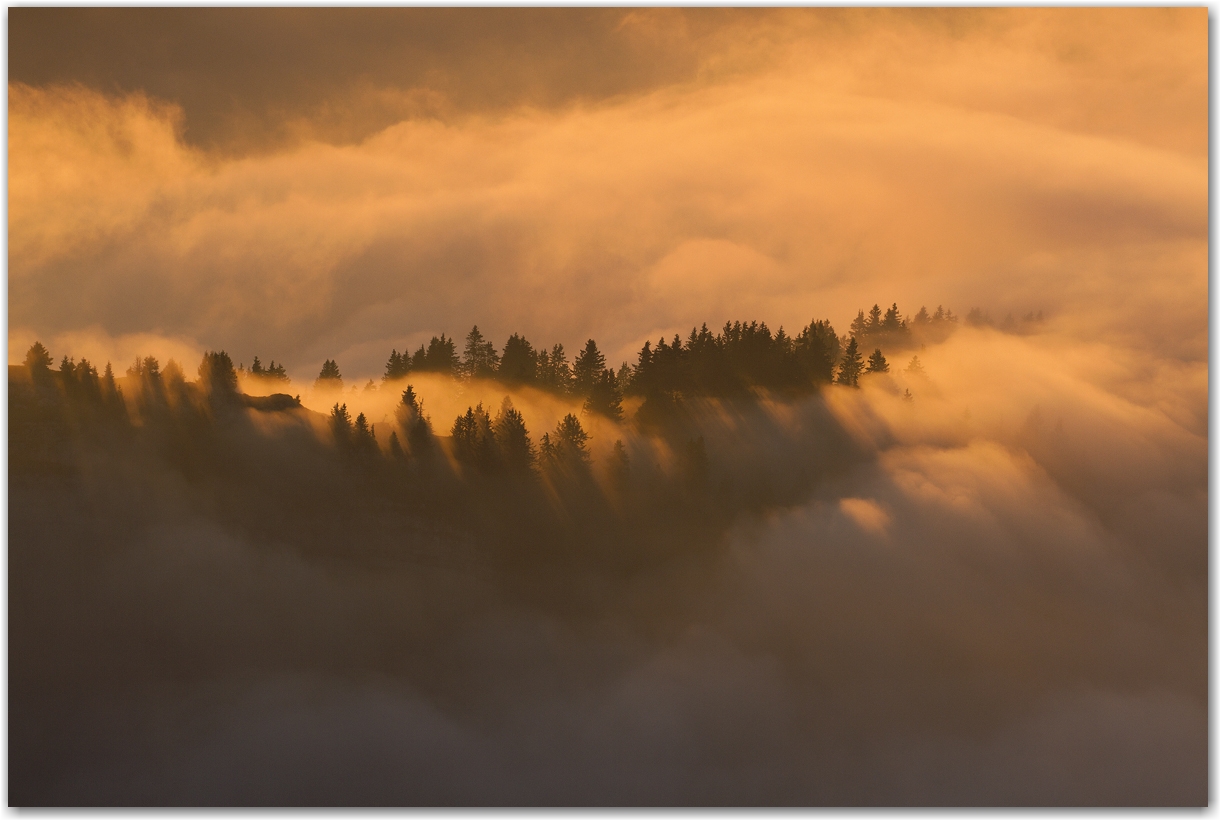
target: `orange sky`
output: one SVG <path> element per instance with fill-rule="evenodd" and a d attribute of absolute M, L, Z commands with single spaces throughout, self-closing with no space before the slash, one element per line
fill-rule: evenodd
<path fill-rule="evenodd" d="M 1207 9 L 782 10 L 126 10 L 15 9 L 10 11 L 9 162 L 9 361 L 39 337 L 56 353 L 124 358 L 137 349 L 183 357 L 222 347 L 240 361 L 275 358 L 305 381 L 330 357 L 352 376 L 376 376 L 388 354 L 443 332 L 462 337 L 474 322 L 498 345 L 512 332 L 572 349 L 593 335 L 617 364 L 646 339 L 741 317 L 794 328 L 828 317 L 842 333 L 858 307 L 895 301 L 906 311 L 942 303 L 960 313 L 977 304 L 995 315 L 1040 310 L 1073 337 L 1205 364 L 1207 335 Z"/>

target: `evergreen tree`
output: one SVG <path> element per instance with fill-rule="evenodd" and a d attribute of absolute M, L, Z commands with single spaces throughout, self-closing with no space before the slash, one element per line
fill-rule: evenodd
<path fill-rule="evenodd" d="M 49 372 L 53 359 L 47 350 L 41 343 L 36 341 L 29 349 L 25 357 L 24 364 L 29 370 L 31 374 L 43 374 Z"/>
<path fill-rule="evenodd" d="M 457 354 L 454 340 L 446 337 L 443 333 L 438 337 L 431 337 L 421 365 L 418 369 L 412 362 L 412 368 L 456 377 L 462 370 L 461 362 Z"/>
<path fill-rule="evenodd" d="M 917 355 L 915 354 L 904 371 L 911 376 L 924 377 L 926 373 Z"/>
<path fill-rule="evenodd" d="M 568 413 L 558 424 L 552 435 L 544 435 L 542 451 L 549 466 L 569 475 L 587 470 L 590 460 L 587 445 L 589 437 L 575 415 Z"/>
<path fill-rule="evenodd" d="M 850 335 L 858 338 L 863 336 L 869 331 L 868 322 L 862 309 L 858 311 L 857 317 L 850 323 Z"/>
<path fill-rule="evenodd" d="M 409 384 L 403 393 L 401 401 L 396 410 L 396 420 L 403 431 L 411 455 L 417 457 L 425 457 L 431 454 L 434 441 L 430 420 L 424 413 L 423 405 L 414 392 L 413 385 Z"/>
<path fill-rule="evenodd" d="M 508 469 L 519 472 L 529 470 L 535 459 L 535 451 L 521 413 L 514 408 L 509 397 L 505 397 L 493 426 L 493 432 L 502 462 Z"/>
<path fill-rule="evenodd" d="M 866 372 L 873 373 L 884 373 L 889 371 L 889 366 L 880 349 L 876 349 L 874 353 L 869 357 Z"/>
<path fill-rule="evenodd" d="M 601 374 L 590 390 L 583 407 L 585 413 L 598 413 L 607 417 L 616 422 L 620 422 L 622 418 L 621 401 L 622 397 L 617 378 L 612 370 L 607 367 Z"/>
<path fill-rule="evenodd" d="M 228 354 L 223 350 L 218 352 L 210 351 L 206 352 L 198 368 L 199 381 L 204 390 L 213 396 L 229 396 L 237 394 L 237 373 Z"/>
<path fill-rule="evenodd" d="M 630 480 L 630 460 L 626 449 L 621 440 L 615 440 L 608 462 L 607 468 L 610 479 L 617 486 L 621 488 Z"/>
<path fill-rule="evenodd" d="M 262 377 L 265 375 L 265 371 L 261 364 L 258 356 L 255 356 L 249 372 L 251 376 Z"/>
<path fill-rule="evenodd" d="M 405 377 L 409 371 L 411 366 L 410 357 L 406 354 L 400 354 L 395 348 L 391 353 L 385 369 L 385 373 L 382 377 L 383 381 L 389 381 Z"/>
<path fill-rule="evenodd" d="M 568 363 L 563 345 L 557 342 L 544 360 L 540 358 L 538 377 L 539 382 L 550 389 L 562 394 L 570 393 L 572 382 L 572 370 Z"/>
<path fill-rule="evenodd" d="M 459 415 L 454 422 L 451 433 L 454 456 L 457 460 L 467 465 L 486 469 L 494 466 L 496 453 L 494 436 L 492 432 L 490 420 L 481 402 L 475 407 L 469 407 L 465 415 Z"/>
<path fill-rule="evenodd" d="M 499 380 L 507 384 L 533 384 L 538 378 L 538 357 L 531 345 L 523 336 L 513 334 L 506 343 L 500 361 L 497 375 Z"/>
<path fill-rule="evenodd" d="M 573 392 L 579 397 L 588 397 L 597 385 L 606 366 L 605 356 L 598 349 L 596 342 L 589 338 L 584 349 L 578 354 L 573 366 Z"/>
<path fill-rule="evenodd" d="M 881 323 L 882 312 L 878 304 L 874 304 L 869 312 L 865 330 L 866 333 L 874 333 L 882 330 Z"/>
<path fill-rule="evenodd" d="M 376 454 L 378 450 L 373 427 L 369 425 L 365 415 L 361 412 L 356 418 L 352 426 L 352 441 L 353 449 L 364 454 Z"/>
<path fill-rule="evenodd" d="M 286 383 L 290 381 L 285 368 L 282 364 L 277 364 L 272 360 L 265 372 L 265 377 L 272 380 L 282 381 Z"/>
<path fill-rule="evenodd" d="M 495 376 L 499 360 L 493 344 L 485 340 L 476 324 L 467 336 L 462 365 L 462 373 L 469 378 L 489 379 Z"/>
<path fill-rule="evenodd" d="M 352 439 L 352 420 L 345 404 L 341 405 L 336 403 L 332 409 L 329 420 L 331 429 L 336 445 L 343 447 L 350 446 Z"/>
<path fill-rule="evenodd" d="M 925 326 L 931 322 L 931 318 L 928 313 L 925 306 L 922 306 L 913 319 L 913 323 L 919 326 Z"/>
<path fill-rule="evenodd" d="M 337 363 L 333 360 L 326 359 L 315 383 L 315 388 L 333 390 L 342 389 L 342 378 Z"/>
<path fill-rule="evenodd" d="M 857 339 L 853 336 L 848 343 L 839 367 L 837 382 L 844 385 L 857 386 L 862 367 L 862 361 L 858 350 Z"/>
<path fill-rule="evenodd" d="M 391 431 L 388 441 L 388 447 L 391 458 L 400 461 L 405 459 L 406 455 L 402 448 L 397 435 L 396 431 Z"/>
<path fill-rule="evenodd" d="M 892 333 L 900 332 L 906 328 L 906 324 L 899 312 L 896 303 L 893 303 L 891 308 L 887 309 L 881 324 L 882 330 Z"/>

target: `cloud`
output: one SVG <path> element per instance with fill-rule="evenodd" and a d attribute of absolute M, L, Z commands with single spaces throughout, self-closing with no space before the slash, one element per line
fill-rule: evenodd
<path fill-rule="evenodd" d="M 627 357 L 645 334 L 747 316 L 792 329 L 826 316 L 842 329 L 858 307 L 877 301 L 966 307 L 1072 317 L 1084 338 L 1126 336 L 1130 346 L 1158 345 L 1197 360 L 1205 350 L 1207 154 L 1102 113 L 1084 123 L 1034 115 L 1035 104 L 1070 94 L 1089 110 L 1114 112 L 1135 61 L 1172 86 L 1191 74 L 1192 17 L 1155 16 L 1158 48 L 1142 47 L 1123 57 L 1140 12 L 1112 15 L 1086 51 L 1057 54 L 1047 45 L 1071 37 L 1071 15 L 1002 15 L 954 35 L 909 17 L 848 18 L 857 32 L 832 39 L 826 20 L 797 29 L 826 51 L 785 50 L 785 59 L 633 95 L 557 108 L 519 108 L 452 121 L 410 118 L 348 145 L 308 141 L 256 156 L 225 158 L 202 153 L 182 142 L 183 109 L 142 95 L 112 96 L 80 86 L 11 86 L 10 316 L 13 324 L 47 335 L 98 321 L 111 334 L 150 332 L 184 335 L 247 359 L 256 354 L 311 372 L 329 357 L 355 373 L 374 375 L 389 351 L 442 331 L 459 336 L 475 322 L 496 341 L 522 331 L 537 344 L 577 344 L 591 335 L 618 360 Z M 891 60 L 871 73 L 858 67 L 865 57 L 896 48 L 901 55 L 937 54 L 930 74 L 903 72 Z M 974 76 L 983 45 L 996 47 L 985 90 L 1020 89 L 995 98 L 955 87 L 949 77 Z M 1160 119 L 1167 135 L 1207 129 L 1192 100 L 1173 94 L 1177 107 Z M 1023 71 L 1037 63 L 1042 85 Z"/>

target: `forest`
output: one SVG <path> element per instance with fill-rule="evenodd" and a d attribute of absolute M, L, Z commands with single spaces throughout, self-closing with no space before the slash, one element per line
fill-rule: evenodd
<path fill-rule="evenodd" d="M 441 333 L 411 354 L 390 351 L 380 387 L 370 380 L 365 390 L 395 390 L 400 394 L 390 428 L 378 436 L 375 423 L 360 412 L 353 418 L 345 402 L 335 401 L 324 426 L 335 449 L 355 458 L 382 458 L 415 470 L 438 471 L 442 452 L 463 471 L 575 482 L 590 470 L 589 436 L 581 419 L 595 414 L 635 433 L 661 434 L 680 454 L 681 472 L 698 473 L 707 457 L 690 402 L 702 399 L 748 402 L 762 395 L 797 398 L 830 383 L 857 387 L 863 374 L 889 372 L 890 365 L 881 348 L 898 353 L 944 339 L 957 323 L 957 317 L 940 307 L 904 319 L 896 304 L 883 313 L 876 304 L 868 314 L 861 309 L 848 335 L 838 336 L 829 321 L 813 320 L 795 335 L 771 330 L 765 322 L 728 322 L 714 335 L 704 323 L 685 339 L 645 341 L 634 362 L 610 368 L 595 340 L 589 339 L 570 364 L 563 344 L 536 348 L 522 335 L 512 334 L 500 350 L 474 325 L 459 354 L 456 340 Z M 50 352 L 37 341 L 27 353 L 23 367 L 9 370 L 14 457 L 38 462 L 76 434 L 137 435 L 139 430 L 201 429 L 242 409 L 307 417 L 310 413 L 287 391 L 292 383 L 283 364 L 264 365 L 256 355 L 248 369 L 223 351 L 205 352 L 193 382 L 173 359 L 163 369 L 155 356 L 138 357 L 120 378 L 108 361 L 100 373 L 93 363 L 64 355 L 56 369 Z M 499 408 L 473 406 L 437 431 L 410 379 L 423 373 L 461 381 L 488 380 L 510 389 L 528 387 L 569 399 L 582 406 L 580 413 L 568 413 L 553 430 L 531 433 L 525 418 L 506 395 Z M 628 447 L 618 438 L 608 452 L 602 472 L 615 486 L 625 483 L 632 470 Z M 327 359 L 312 388 L 342 398 L 344 381 L 337 361 Z M 267 397 L 240 393 L 239 380 L 274 388 Z M 916 353 L 905 366 L 908 373 L 922 375 L 922 365 Z M 631 417 L 625 416 L 624 401 L 634 399 Z M 971 323 L 983 323 L 977 308 Z"/>
<path fill-rule="evenodd" d="M 1156 605 L 1077 558 L 1092 525 L 1062 524 L 1080 508 L 1103 523 L 1107 566 L 1130 561 L 1175 585 L 1198 577 L 1198 554 L 1132 528 L 1130 494 L 1088 474 L 1071 438 L 1033 414 L 1007 450 L 973 438 L 966 418 L 904 449 L 874 408 L 891 401 L 891 419 L 943 416 L 936 384 L 949 384 L 943 351 L 960 324 L 947 310 L 907 317 L 875 307 L 841 336 L 822 319 L 791 335 L 750 320 L 643 344 L 635 362 L 612 368 L 592 339 L 570 360 L 560 344 L 537 350 L 519 334 L 496 346 L 473 328 L 462 346 L 445 334 L 407 356 L 391 351 L 383 380 L 345 386 L 339 362 L 329 358 L 312 384 L 298 386 L 283 365 L 209 350 L 192 370 L 145 355 L 122 370 L 33 345 L 9 373 L 10 613 L 10 784 L 16 804 L 155 805 L 189 803 L 256 805 L 899 802 L 913 799 L 894 757 L 895 727 L 920 739 L 928 722 L 969 734 L 1019 722 L 1046 694 L 1124 681 L 1137 692 L 1199 679 L 1198 632 L 1141 643 L 1138 664 L 1103 638 L 1121 629 L 1135 642 L 1198 622 L 1199 594 Z M 960 501 L 964 469 L 1004 489 L 982 517 Z M 963 340 L 995 350 L 1023 341 L 996 334 Z M 967 801 L 978 779 L 967 770 L 947 788 Z M 1071 500 L 1023 486 L 1050 474 Z M 919 740 L 952 773 L 960 754 Z M 706 756 L 735 776 L 707 779 Z M 1005 329 L 1010 334 L 1036 330 L 1036 315 Z M 657 735 L 649 714 L 683 727 Z M 1177 701 L 1153 701 L 1173 725 Z M 488 776 L 469 779 L 470 760 L 484 761 Z M 944 495 L 927 495 L 927 482 L 945 482 Z M 880 791 L 869 772 L 892 772 Z M 772 774 L 756 778 L 743 756 Z"/>

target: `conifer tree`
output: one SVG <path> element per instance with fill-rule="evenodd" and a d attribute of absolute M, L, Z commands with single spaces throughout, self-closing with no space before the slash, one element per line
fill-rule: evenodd
<path fill-rule="evenodd" d="M 535 451 L 521 413 L 514 408 L 509 397 L 505 397 L 492 428 L 502 463 L 510 470 L 519 472 L 529 470 L 535 459 Z"/>
<path fill-rule="evenodd" d="M 41 343 L 36 341 L 29 349 L 25 357 L 24 363 L 32 375 L 37 374 L 43 374 L 49 372 L 53 359 L 47 350 Z"/>
<path fill-rule="evenodd" d="M 352 426 L 352 432 L 351 436 L 353 449 L 364 454 L 377 454 L 377 448 L 374 430 L 369 424 L 365 415 L 361 412 L 356 418 Z"/>
<path fill-rule="evenodd" d="M 210 394 L 214 396 L 231 396 L 237 393 L 237 373 L 228 354 L 223 351 L 206 351 L 198 368 L 198 374 L 201 386 Z"/>
<path fill-rule="evenodd" d="M 874 353 L 869 356 L 866 372 L 873 373 L 884 373 L 889 371 L 889 366 L 880 349 L 876 349 Z"/>
<path fill-rule="evenodd" d="M 606 366 L 605 356 L 598 349 L 596 343 L 593 339 L 589 339 L 585 347 L 577 357 L 573 365 L 573 392 L 579 397 L 588 397 L 598 383 Z"/>
<path fill-rule="evenodd" d="M 533 349 L 531 344 L 522 336 L 513 334 L 506 342 L 499 364 L 497 375 L 498 379 L 507 384 L 532 384 L 538 379 L 538 356 Z"/>
<path fill-rule="evenodd" d="M 388 441 L 388 448 L 391 458 L 400 461 L 405 459 L 406 455 L 402 448 L 397 435 L 396 431 L 391 431 Z"/>
<path fill-rule="evenodd" d="M 862 361 L 858 351 L 857 339 L 853 336 L 848 343 L 839 367 L 837 382 L 844 385 L 857 386 L 862 367 Z"/>
<path fill-rule="evenodd" d="M 926 375 L 926 373 L 919 359 L 918 355 L 915 354 L 905 369 L 906 373 L 912 376 L 922 377 Z"/>
<path fill-rule="evenodd" d="M 326 389 L 342 389 L 342 378 L 337 364 L 334 360 L 326 359 L 315 383 L 315 388 Z"/>
<path fill-rule="evenodd" d="M 336 403 L 332 409 L 329 420 L 332 433 L 336 444 L 341 447 L 346 447 L 351 444 L 352 436 L 352 420 L 345 404 Z"/>
<path fill-rule="evenodd" d="M 495 376 L 499 361 L 499 357 L 492 343 L 484 339 L 476 324 L 467 336 L 462 365 L 462 372 L 467 378 L 491 379 Z"/>
<path fill-rule="evenodd" d="M 589 437 L 575 415 L 568 413 L 558 424 L 552 435 L 544 435 L 542 449 L 549 466 L 569 475 L 583 471 L 588 467 L 590 460 L 587 445 Z"/>
<path fill-rule="evenodd" d="M 430 455 L 434 440 L 430 420 L 424 413 L 423 404 L 414 392 L 413 385 L 408 384 L 402 395 L 401 401 L 396 410 L 396 419 L 406 438 L 407 445 L 412 456 L 418 458 Z"/>
<path fill-rule="evenodd" d="M 593 385 L 583 406 L 584 413 L 599 413 L 616 422 L 622 421 L 622 410 L 621 405 L 622 395 L 618 385 L 618 380 L 613 370 L 606 368 L 601 374 Z"/>

